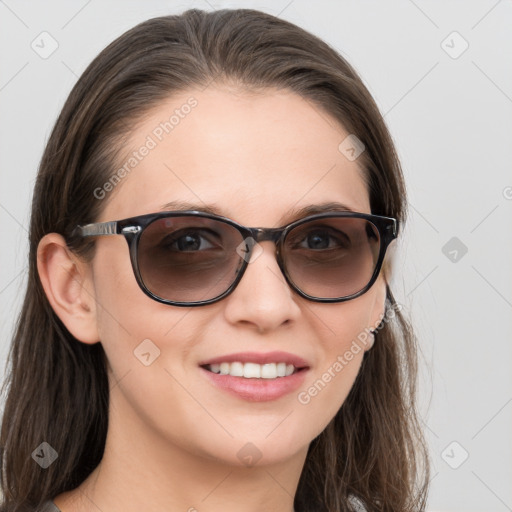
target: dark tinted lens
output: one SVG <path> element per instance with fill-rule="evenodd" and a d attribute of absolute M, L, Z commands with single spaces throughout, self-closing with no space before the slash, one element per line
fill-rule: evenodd
<path fill-rule="evenodd" d="M 145 286 L 154 294 L 163 299 L 179 302 L 194 302 L 212 299 L 224 293 L 236 279 L 238 269 L 243 261 L 235 250 L 244 239 L 238 230 L 226 223 L 206 218 L 191 216 L 177 217 L 158 219 L 145 228 L 139 240 L 138 253 L 139 270 Z"/>
<path fill-rule="evenodd" d="M 354 294 L 362 290 L 369 282 L 375 270 L 380 250 L 380 238 L 378 228 L 365 219 L 333 217 L 315 220 L 299 225 L 288 233 L 283 250 L 283 257 L 289 277 L 294 284 L 306 294 L 319 298 L 340 298 Z"/>

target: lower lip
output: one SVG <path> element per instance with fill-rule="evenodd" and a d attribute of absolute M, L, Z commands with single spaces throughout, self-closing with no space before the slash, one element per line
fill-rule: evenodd
<path fill-rule="evenodd" d="M 307 371 L 307 369 L 303 369 L 287 377 L 279 377 L 274 379 L 248 378 L 217 374 L 209 371 L 203 368 L 199 368 L 210 380 L 216 386 L 247 401 L 258 402 L 276 400 L 298 389 L 304 382 Z"/>

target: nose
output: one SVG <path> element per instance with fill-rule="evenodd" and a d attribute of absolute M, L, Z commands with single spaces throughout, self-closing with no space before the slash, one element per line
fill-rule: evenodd
<path fill-rule="evenodd" d="M 229 296 L 224 299 L 225 303 L 224 315 L 227 321 L 233 324 L 248 324 L 261 333 L 275 329 L 284 324 L 290 324 L 299 318 L 301 312 L 297 300 L 301 298 L 293 292 L 287 283 L 276 260 L 276 247 L 273 242 L 265 241 L 253 248 L 253 256 L 236 288 Z"/>

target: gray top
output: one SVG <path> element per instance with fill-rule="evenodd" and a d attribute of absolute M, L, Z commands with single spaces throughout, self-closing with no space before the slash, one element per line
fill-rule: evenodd
<path fill-rule="evenodd" d="M 52 500 L 47 500 L 42 506 L 39 510 L 38 512 L 61 512 L 59 508 L 54 504 Z"/>

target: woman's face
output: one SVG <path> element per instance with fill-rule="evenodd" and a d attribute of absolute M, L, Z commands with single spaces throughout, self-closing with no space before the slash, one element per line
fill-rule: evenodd
<path fill-rule="evenodd" d="M 96 305 L 95 323 L 111 369 L 110 435 L 143 440 L 149 450 L 169 449 L 231 464 L 272 463 L 305 456 L 308 445 L 326 426 L 343 403 L 358 373 L 365 350 L 354 350 L 354 339 L 377 324 L 384 310 L 384 282 L 382 276 L 368 292 L 351 301 L 336 304 L 314 303 L 299 296 L 288 287 L 275 259 L 275 244 L 262 242 L 240 283 L 228 297 L 214 304 L 197 307 L 175 307 L 156 302 L 143 293 L 135 281 L 126 241 L 122 236 L 97 237 L 90 284 Z M 304 207 L 339 201 L 354 211 L 370 213 L 369 197 L 357 160 L 348 160 L 337 147 L 349 134 L 325 112 L 289 91 L 268 89 L 260 93 L 249 93 L 212 85 L 203 91 L 193 90 L 176 95 L 150 112 L 132 135 L 119 168 L 133 158 L 119 184 L 101 200 L 106 202 L 99 223 L 170 209 L 166 204 L 178 202 L 201 206 L 212 205 L 223 215 L 249 227 L 278 227 L 295 220 L 294 212 Z M 255 392 L 256 381 L 248 378 L 248 389 L 226 390 L 201 365 L 213 359 L 232 359 L 231 355 L 250 352 L 259 356 L 278 351 L 289 355 L 270 355 L 276 364 L 293 355 L 303 360 L 307 367 L 291 389 L 273 396 Z M 348 350 L 352 355 L 350 362 L 344 356 Z"/>

